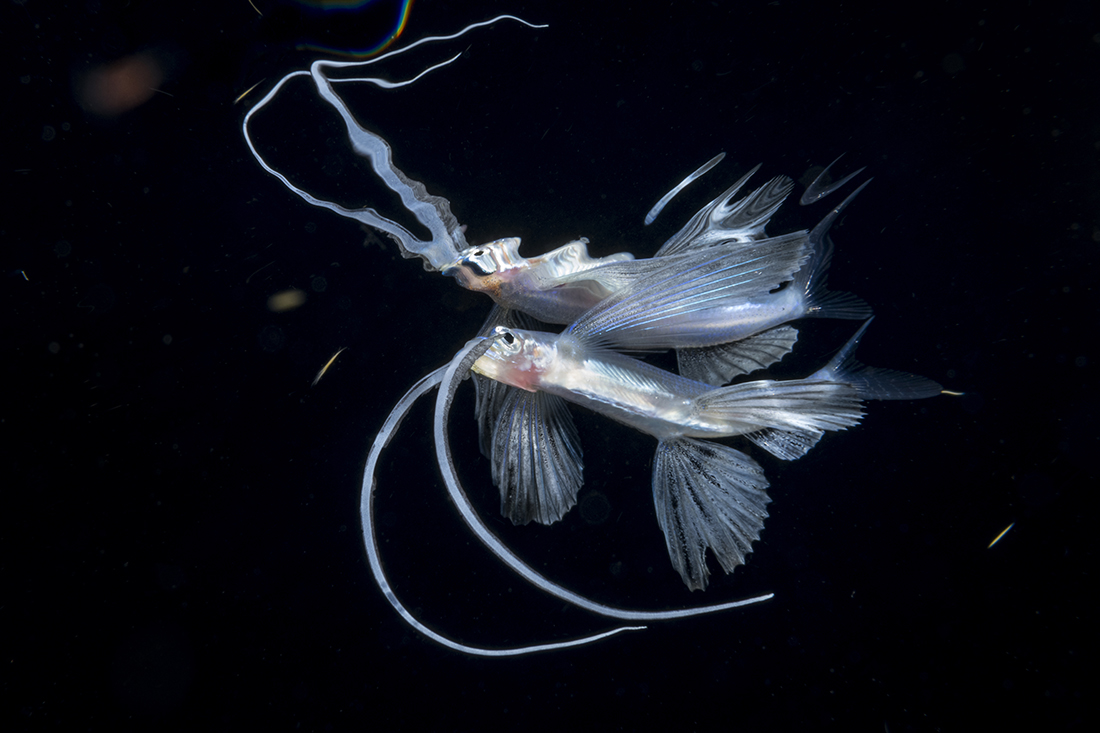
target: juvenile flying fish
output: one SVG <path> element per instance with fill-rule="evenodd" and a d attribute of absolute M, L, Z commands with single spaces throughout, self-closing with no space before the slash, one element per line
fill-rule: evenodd
<path fill-rule="evenodd" d="M 496 328 L 494 345 L 472 365 L 475 372 L 530 393 L 551 395 L 584 407 L 658 438 L 651 481 L 655 508 L 672 563 L 689 589 L 705 589 L 709 575 L 704 556 L 709 548 L 727 574 L 744 562 L 767 517 L 768 483 L 759 464 L 743 452 L 710 440 L 741 435 L 787 461 L 805 454 L 826 431 L 843 430 L 862 419 L 862 399 L 912 399 L 939 394 L 939 386 L 929 380 L 897 372 L 864 368 L 850 356 L 868 324 L 864 325 L 827 366 L 804 380 L 755 380 L 716 389 L 602 347 L 589 331 L 571 328 L 563 334 Z M 557 447 L 571 443 L 561 432 L 557 415 L 519 416 L 505 408 L 498 415 L 497 430 L 512 435 L 512 421 L 526 419 L 543 442 L 512 441 L 513 465 L 553 474 L 561 456 L 549 455 Z"/>
<path fill-rule="evenodd" d="M 649 261 L 664 265 L 627 281 L 570 325 L 567 331 L 591 344 L 620 350 L 649 351 L 676 348 L 680 375 L 715 387 L 741 376 L 767 367 L 789 354 L 797 338 L 797 331 L 785 323 L 803 317 L 866 318 L 871 312 L 863 301 L 849 294 L 830 292 L 824 285 L 833 247 L 826 233 L 841 212 L 860 190 L 855 191 L 810 232 L 698 247 L 677 245 L 712 231 L 702 222 L 723 220 L 723 215 L 702 216 L 671 240 L 673 252 Z M 493 481 L 500 491 L 502 514 L 518 525 L 534 521 L 548 525 L 560 519 L 573 504 L 583 481 L 583 454 L 570 414 L 555 394 L 515 392 L 503 383 L 475 377 L 480 447 L 491 463 Z M 513 311 L 499 308 L 491 314 L 480 334 L 486 336 L 497 326 L 538 329 Z M 510 447 L 516 445 L 541 446 L 544 465 Z M 507 430 L 498 430 L 497 415 L 512 414 Z M 612 271 L 624 265 L 605 264 L 598 269 Z"/>
<path fill-rule="evenodd" d="M 744 562 L 767 517 L 768 483 L 760 466 L 744 452 L 705 440 L 775 430 L 813 437 L 856 424 L 862 415 L 858 390 L 846 384 L 823 380 L 755 381 L 716 389 L 594 345 L 568 332 L 563 335 L 498 328 L 496 343 L 473 364 L 474 371 L 522 390 L 552 395 L 587 408 L 658 438 L 652 478 L 654 504 L 672 563 L 689 589 L 705 589 L 709 575 L 704 556 L 709 547 L 727 574 Z M 551 445 L 556 444 L 554 423 L 548 421 L 542 431 Z M 528 450 L 535 459 L 540 452 L 529 446 L 514 446 L 519 451 Z M 502 421 L 513 417 L 502 412 Z"/>
<path fill-rule="evenodd" d="M 489 294 L 501 308 L 520 311 L 546 323 L 568 324 L 608 296 L 660 268 L 671 266 L 666 257 L 709 247 L 726 247 L 731 254 L 741 245 L 766 240 L 765 226 L 794 186 L 788 177 L 778 177 L 738 200 L 734 200 L 759 165 L 696 214 L 688 224 L 665 243 L 655 258 L 637 260 L 627 251 L 597 258 L 589 255 L 586 239 L 578 239 L 541 256 L 526 258 L 519 254 L 520 238 L 508 237 L 470 247 L 447 198 L 430 194 L 423 183 L 410 178 L 394 164 L 389 143 L 359 123 L 335 88 L 336 83 L 361 82 L 388 88 L 403 87 L 454 60 L 435 65 L 413 79 L 395 83 L 378 78 L 331 78 L 332 71 L 369 66 L 428 42 L 452 39 L 493 21 L 474 24 L 451 36 L 429 38 L 363 62 L 314 61 L 309 70 L 285 75 L 245 116 L 242 127 L 247 146 L 261 166 L 304 200 L 383 232 L 397 243 L 403 257 L 422 259 L 426 269 L 450 275 L 465 288 Z M 403 205 L 431 235 L 422 240 L 405 227 L 369 207 L 351 208 L 314 196 L 267 163 L 253 142 L 249 123 L 291 79 L 309 77 L 321 97 L 336 110 L 343 120 L 354 152 L 365 158 L 383 183 L 400 197 Z M 693 180 L 719 161 L 720 155 L 688 178 Z M 508 19 L 530 24 L 508 15 L 493 20 Z M 681 189 L 683 184 L 672 190 L 666 199 Z"/>

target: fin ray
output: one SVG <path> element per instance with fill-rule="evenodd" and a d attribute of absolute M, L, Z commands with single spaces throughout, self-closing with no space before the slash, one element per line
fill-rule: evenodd
<path fill-rule="evenodd" d="M 735 377 L 765 368 L 779 361 L 791 351 L 798 337 L 797 329 L 787 324 L 734 342 L 699 348 L 683 348 L 677 350 L 678 370 L 683 377 L 715 386 L 725 385 Z"/>
<path fill-rule="evenodd" d="M 768 513 L 766 507 L 770 500 L 766 492 L 769 484 L 760 466 L 744 453 L 717 443 L 687 438 L 659 443 L 653 469 L 653 492 L 657 516 L 672 563 L 689 589 L 706 589 L 709 576 L 705 554 L 709 548 L 726 574 L 745 562 L 745 556 L 752 551 L 752 543 L 758 539 Z"/>
<path fill-rule="evenodd" d="M 770 291 L 789 279 L 803 264 L 807 256 L 808 237 L 803 231 L 755 242 L 733 254 L 724 250 L 712 249 L 664 259 L 668 266 L 642 277 L 589 310 L 570 326 L 568 331 L 588 345 L 610 345 L 620 349 L 653 349 L 674 346 L 670 341 L 684 338 L 690 334 L 670 333 L 669 328 L 677 320 L 690 313 L 714 308 L 726 299 L 750 297 Z"/>
<path fill-rule="evenodd" d="M 492 479 L 501 492 L 501 514 L 519 526 L 534 521 L 547 526 L 561 519 L 576 503 L 578 493 L 583 483 L 583 454 L 578 433 L 564 401 L 559 397 L 547 393 L 510 389 L 502 397 L 491 440 Z"/>
<path fill-rule="evenodd" d="M 780 459 L 789 461 L 801 458 L 818 443 L 824 433 L 819 430 L 807 430 L 801 431 L 769 428 L 764 430 L 748 434 L 745 437 L 758 446 Z"/>
<path fill-rule="evenodd" d="M 786 176 L 778 176 L 737 202 L 729 203 L 753 174 L 760 169 L 759 164 L 728 189 L 697 212 L 688 223 L 662 245 L 655 256 L 661 257 L 731 242 L 747 243 L 767 238 L 765 227 L 793 188 L 793 183 Z"/>
<path fill-rule="evenodd" d="M 693 413 L 701 417 L 721 420 L 748 433 L 767 428 L 795 431 L 820 431 L 841 430 L 857 424 L 863 415 L 860 396 L 856 389 L 848 384 L 820 379 L 799 380 L 758 380 L 716 389 L 697 396 L 693 401 Z"/>

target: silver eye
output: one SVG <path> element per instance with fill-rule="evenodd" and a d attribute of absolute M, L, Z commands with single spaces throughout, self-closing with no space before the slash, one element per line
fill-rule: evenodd
<path fill-rule="evenodd" d="M 499 349 L 500 353 L 514 354 L 520 350 L 521 346 L 520 339 L 510 330 L 502 326 L 497 326 L 493 333 L 497 336 L 497 342 L 495 348 Z"/>
<path fill-rule="evenodd" d="M 491 257 L 491 253 L 483 247 L 472 251 L 468 251 L 461 257 L 459 261 L 473 272 L 477 277 L 483 277 L 491 275 L 495 273 L 497 268 Z"/>

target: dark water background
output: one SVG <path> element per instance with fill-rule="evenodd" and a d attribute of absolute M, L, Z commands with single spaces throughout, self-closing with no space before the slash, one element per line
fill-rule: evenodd
<path fill-rule="evenodd" d="M 359 491 L 365 451 L 395 399 L 474 335 L 489 306 L 342 218 L 304 203 L 256 165 L 239 132 L 249 101 L 317 54 L 293 48 L 308 33 L 337 44 L 380 31 L 381 21 L 306 16 L 268 2 L 187 4 L 96 2 L 51 5 L 30 0 L 4 4 L 5 289 L 3 439 L 0 720 L 6 730 L 39 729 L 493 730 L 523 728 L 805 730 L 979 730 L 1029 721 L 1049 730 L 1089 730 L 1096 717 L 1086 677 L 1097 643 L 1088 596 L 1095 542 L 1086 508 L 1096 480 L 1096 270 L 1100 239 L 1100 25 L 1090 2 L 1038 3 L 1020 11 L 945 1 L 868 9 L 793 3 L 416 3 L 402 44 L 508 11 L 551 26 L 538 31 L 505 22 L 381 67 L 399 79 L 464 49 L 460 60 L 402 91 L 342 87 L 361 122 L 390 141 L 400 168 L 450 200 L 472 243 L 517 234 L 532 254 L 587 235 L 595 252 L 649 255 L 699 207 L 753 165 L 798 179 L 844 152 L 840 173 L 865 165 L 875 179 L 837 225 L 833 285 L 863 295 L 878 315 L 859 352 L 865 362 L 931 376 L 966 397 L 871 405 L 863 426 L 829 438 L 793 465 L 761 457 L 772 483 L 771 516 L 748 564 L 691 596 L 669 565 L 647 487 L 653 440 L 595 417 L 579 416 L 587 463 L 583 507 L 552 527 L 514 527 L 499 518 L 486 462 L 477 454 L 468 387 L 456 405 L 455 448 L 464 480 L 496 532 L 550 577 L 605 602 L 657 609 L 775 592 L 769 603 L 701 619 L 661 624 L 584 649 L 501 661 L 467 658 L 424 641 L 392 612 L 370 578 L 359 532 Z M 448 502 L 432 461 L 427 406 L 414 412 L 383 463 L 377 500 L 386 560 L 398 593 L 429 623 L 468 643 L 503 646 L 566 638 L 614 625 L 532 591 L 473 541 Z M 394 202 L 351 155 L 337 117 L 302 82 L 290 87 L 256 123 L 257 142 L 275 165 L 317 194 L 394 213 Z M 117 117 L 95 116 L 77 102 L 86 70 L 146 50 L 166 72 L 149 101 Z M 851 323 L 809 322 L 789 368 L 812 372 L 851 334 Z M 644 212 L 683 175 L 721 150 L 728 158 L 645 228 Z M 829 204 L 800 209 L 792 199 L 769 228 L 776 233 L 814 225 Z M 289 313 L 268 310 L 268 297 L 297 287 L 307 302 Z M 348 347 L 316 388 L 310 381 L 339 348 Z"/>

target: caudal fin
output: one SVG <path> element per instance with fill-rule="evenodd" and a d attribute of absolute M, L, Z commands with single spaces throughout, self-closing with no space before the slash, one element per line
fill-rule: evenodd
<path fill-rule="evenodd" d="M 705 554 L 709 548 L 725 572 L 729 573 L 744 562 L 763 527 L 770 499 L 765 491 L 769 485 L 760 466 L 744 453 L 716 443 L 688 438 L 659 442 L 653 469 L 653 490 L 656 513 L 673 566 L 690 590 L 706 588 L 709 576 Z"/>
<path fill-rule="evenodd" d="M 825 285 L 834 247 L 827 233 L 839 215 L 871 180 L 867 180 L 828 214 L 810 233 L 809 240 L 812 250 L 811 260 L 795 276 L 791 286 L 800 288 L 803 293 L 806 317 L 814 317 L 858 320 L 870 317 L 872 313 L 870 306 L 860 298 L 850 293 L 829 291 Z"/>
<path fill-rule="evenodd" d="M 849 384 L 855 388 L 864 400 L 904 400 L 921 399 L 936 396 L 942 393 L 942 386 L 931 379 L 904 372 L 865 366 L 854 358 L 854 353 L 862 336 L 873 319 L 868 319 L 852 337 L 823 368 L 809 377 L 809 379 L 820 379 Z"/>

